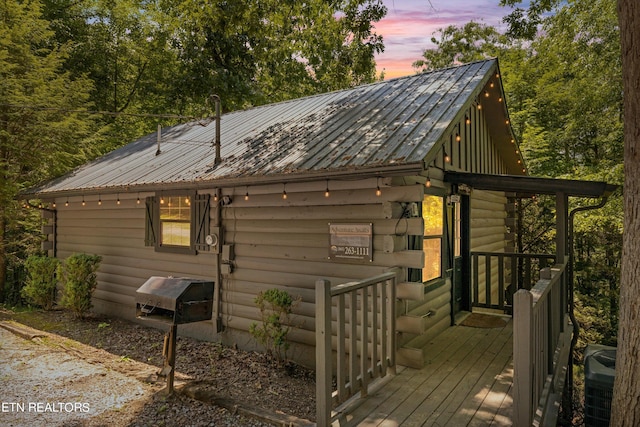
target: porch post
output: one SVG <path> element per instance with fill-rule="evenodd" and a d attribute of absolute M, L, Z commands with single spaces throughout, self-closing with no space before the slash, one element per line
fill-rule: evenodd
<path fill-rule="evenodd" d="M 513 309 L 513 358 L 514 366 L 513 389 L 513 426 L 531 426 L 533 413 L 533 391 L 534 387 L 533 368 L 534 355 L 533 350 L 533 343 L 534 335 L 532 323 L 533 317 L 532 303 L 533 299 L 531 292 L 522 288 L 514 294 Z"/>
<path fill-rule="evenodd" d="M 565 257 L 568 253 L 568 246 L 567 242 L 568 230 L 568 195 L 563 192 L 557 192 L 556 195 L 556 263 L 560 263 L 564 262 Z"/>
<path fill-rule="evenodd" d="M 327 280 L 320 279 L 316 281 L 316 286 L 315 293 L 316 299 L 315 303 L 316 307 L 316 403 L 316 420 L 318 426 L 331 425 L 332 392 L 331 338 L 332 334 L 331 325 L 331 283 Z"/>

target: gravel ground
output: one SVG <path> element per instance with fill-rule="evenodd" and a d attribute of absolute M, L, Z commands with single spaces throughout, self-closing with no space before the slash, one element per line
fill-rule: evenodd
<path fill-rule="evenodd" d="M 0 343 L 0 403 L 58 402 L 63 403 L 88 401 L 92 409 L 88 415 L 81 407 L 65 418 L 50 411 L 39 414 L 47 417 L 26 417 L 26 413 L 18 414 L 20 408 L 0 408 L 0 425 L 29 426 L 45 425 L 70 426 L 235 426 L 308 425 L 315 419 L 315 384 L 313 372 L 297 365 L 275 366 L 262 353 L 241 351 L 213 343 L 178 336 L 176 355 L 176 393 L 168 397 L 164 391 L 165 379 L 156 375 L 163 363 L 162 348 L 164 331 L 115 318 L 99 317 L 78 320 L 64 310 L 16 312 L 0 309 L 0 321 L 26 331 L 28 340 L 15 336 L 10 340 L 3 334 Z"/>

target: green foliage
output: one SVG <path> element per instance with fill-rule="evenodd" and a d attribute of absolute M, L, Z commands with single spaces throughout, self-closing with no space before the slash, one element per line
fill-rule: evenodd
<path fill-rule="evenodd" d="M 258 294 L 254 301 L 256 305 L 260 310 L 262 323 L 260 324 L 254 322 L 250 326 L 249 332 L 259 343 L 265 347 L 267 354 L 274 358 L 279 363 L 286 361 L 286 353 L 289 348 L 290 344 L 287 338 L 292 326 L 292 313 L 299 300 L 294 300 L 288 292 L 274 288 Z"/>
<path fill-rule="evenodd" d="M 46 310 L 50 310 L 55 303 L 57 278 L 56 274 L 59 264 L 59 260 L 51 257 L 32 255 L 25 262 L 25 266 L 28 274 L 26 284 L 22 291 L 22 296 L 29 302 Z"/>
<path fill-rule="evenodd" d="M 431 42 L 437 46 L 432 49 L 426 49 L 423 54 L 423 59 L 413 62 L 413 67 L 421 71 L 429 71 L 448 67 L 452 65 L 471 62 L 498 56 L 507 41 L 494 27 L 472 21 L 461 27 L 453 25 L 438 30 L 440 38 L 432 37 Z"/>
<path fill-rule="evenodd" d="M 71 310 L 77 317 L 84 317 L 92 307 L 91 296 L 97 285 L 97 278 L 96 273 L 102 259 L 99 255 L 77 254 L 73 254 L 66 259 L 60 266 L 59 271 L 59 276 L 64 286 L 63 296 L 61 300 L 61 305 L 66 308 Z"/>
<path fill-rule="evenodd" d="M 623 124 L 620 43 L 615 0 L 571 0 L 567 2 L 552 0 L 532 0 L 527 9 L 515 9 L 505 20 L 510 27 L 507 37 L 500 35 L 496 29 L 472 22 L 463 26 L 441 29 L 439 38 L 433 37 L 436 49 L 425 51 L 423 59 L 414 64 L 425 69 L 441 67 L 492 56 L 498 56 L 513 129 L 517 136 L 530 174 L 534 176 L 601 181 L 621 185 L 623 181 Z M 622 190 L 611 195 L 604 208 L 579 213 L 574 217 L 575 295 L 578 319 L 586 326 L 586 335 L 595 342 L 611 343 L 615 339 L 622 236 Z M 532 253 L 555 253 L 555 203 L 552 197 L 539 197 L 534 200 L 522 200 L 522 235 L 519 250 Z M 571 198 L 569 209 L 597 204 L 594 200 Z M 521 2 L 513 0 L 502 0 L 503 5 L 515 6 Z"/>

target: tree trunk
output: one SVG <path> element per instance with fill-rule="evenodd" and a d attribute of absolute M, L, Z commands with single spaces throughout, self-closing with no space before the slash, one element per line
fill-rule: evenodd
<path fill-rule="evenodd" d="M 4 210 L 0 208 L 0 303 L 5 303 L 6 275 L 7 271 L 6 252 L 5 250 L 6 246 L 5 237 L 6 227 L 6 223 L 4 217 Z"/>
<path fill-rule="evenodd" d="M 640 425 L 640 344 L 640 329 L 638 325 L 640 314 L 640 155 L 640 79 L 640 3 L 636 0 L 618 0 L 618 13 L 621 36 L 624 95 L 624 138 L 625 142 L 624 157 L 625 182 L 624 187 L 624 224 L 620 295 L 620 308 L 617 355 L 611 425 L 622 427 L 635 427 Z"/>

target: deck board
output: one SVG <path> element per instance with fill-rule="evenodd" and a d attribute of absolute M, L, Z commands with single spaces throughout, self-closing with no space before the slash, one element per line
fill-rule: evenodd
<path fill-rule="evenodd" d="M 477 328 L 462 326 L 451 327 L 429 342 L 425 349 L 427 363 L 421 370 L 405 368 L 358 404 L 352 404 L 333 425 L 348 426 L 405 427 L 418 426 L 511 426 L 511 391 L 513 371 L 512 356 L 512 325 L 510 321 L 504 328 Z"/>

